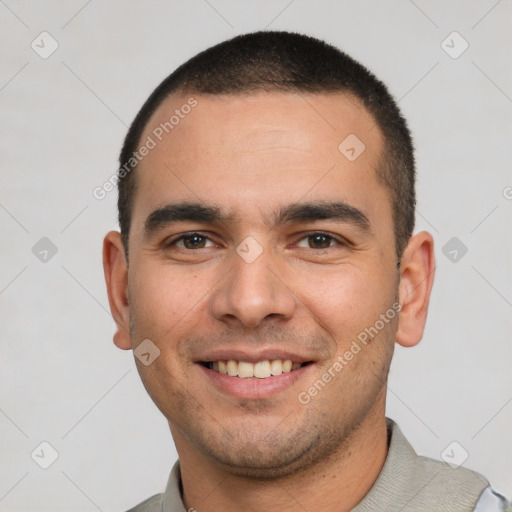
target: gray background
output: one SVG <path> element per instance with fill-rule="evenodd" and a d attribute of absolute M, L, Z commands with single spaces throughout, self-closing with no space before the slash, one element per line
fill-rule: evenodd
<path fill-rule="evenodd" d="M 196 0 L 185 2 L 82 1 L 0 1 L 0 31 L 3 37 L 0 73 L 1 161 L 0 220 L 1 224 L 0 313 L 1 339 L 0 388 L 0 511 L 120 511 L 163 489 L 176 453 L 165 421 L 145 393 L 136 371 L 132 353 L 119 351 L 112 343 L 113 321 L 108 310 L 101 263 L 101 245 L 104 232 L 116 227 L 115 191 L 99 202 L 91 192 L 112 175 L 126 128 L 151 90 L 175 67 L 204 48 L 234 35 L 264 28 L 293 30 L 320 37 L 352 54 L 387 83 L 409 121 L 415 139 L 419 175 L 417 229 L 428 229 L 436 239 L 437 273 L 425 337 L 417 348 L 397 350 L 389 381 L 388 414 L 395 419 L 418 452 L 438 459 L 447 446 L 452 457 L 461 461 L 468 452 L 464 465 L 486 475 L 497 490 L 512 497 L 512 387 L 510 325 L 512 304 L 511 229 L 512 93 L 510 75 L 512 1 L 257 1 Z M 42 31 L 47 31 L 60 45 L 46 60 L 30 47 L 33 40 L 38 52 L 50 51 L 52 42 Z M 51 449 L 38 446 L 46 440 L 60 455 L 47 470 L 39 465 L 51 462 Z M 48 251 L 46 237 L 57 247 L 57 254 Z"/>

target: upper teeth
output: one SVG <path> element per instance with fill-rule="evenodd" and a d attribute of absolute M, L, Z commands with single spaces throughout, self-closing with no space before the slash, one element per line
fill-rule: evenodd
<path fill-rule="evenodd" d="M 301 363 L 296 362 L 294 363 L 290 360 L 285 360 L 277 359 L 275 360 L 265 360 L 254 363 L 245 361 L 227 360 L 216 361 L 210 364 L 210 368 L 222 374 L 228 375 L 233 377 L 237 376 L 241 378 L 266 378 L 279 375 L 283 373 L 287 373 L 300 367 Z"/>

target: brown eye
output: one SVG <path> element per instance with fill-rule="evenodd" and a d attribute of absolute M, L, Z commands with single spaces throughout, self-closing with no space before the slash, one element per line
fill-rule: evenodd
<path fill-rule="evenodd" d="M 301 247 L 304 247 L 312 249 L 326 249 L 331 247 L 335 245 L 343 245 L 340 241 L 336 239 L 332 236 L 325 233 L 317 232 L 319 233 L 313 233 L 302 238 L 298 245 Z"/>
<path fill-rule="evenodd" d="M 194 233 L 187 235 L 183 235 L 178 238 L 171 243 L 170 246 L 176 246 L 187 249 L 191 250 L 200 249 L 207 247 L 208 242 L 212 243 L 209 238 L 199 233 Z"/>
<path fill-rule="evenodd" d="M 187 249 L 192 249 L 203 248 L 205 244 L 206 239 L 200 235 L 195 234 L 188 237 L 184 237 L 183 239 L 184 245 Z"/>
<path fill-rule="evenodd" d="M 312 235 L 308 237 L 309 241 L 309 246 L 312 248 L 327 248 L 329 247 L 332 240 L 332 238 L 328 236 L 320 234 L 316 234 L 318 235 Z"/>

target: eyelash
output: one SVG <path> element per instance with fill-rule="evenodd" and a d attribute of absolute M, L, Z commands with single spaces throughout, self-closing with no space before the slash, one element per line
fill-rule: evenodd
<path fill-rule="evenodd" d="M 308 233 L 304 235 L 298 240 L 299 242 L 305 239 L 320 235 L 325 237 L 333 241 L 337 242 L 337 245 L 348 247 L 350 246 L 350 243 L 344 239 L 323 231 L 314 231 Z M 165 248 L 169 248 L 175 245 L 180 241 L 185 239 L 189 239 L 196 236 L 212 241 L 211 238 L 205 235 L 200 232 L 190 232 L 181 235 L 165 245 Z M 308 248 L 313 250 L 320 251 L 332 248 L 336 246 L 331 246 L 324 248 L 316 249 L 309 247 Z M 194 251 L 200 249 L 189 249 L 185 247 L 179 248 L 189 251 Z"/>

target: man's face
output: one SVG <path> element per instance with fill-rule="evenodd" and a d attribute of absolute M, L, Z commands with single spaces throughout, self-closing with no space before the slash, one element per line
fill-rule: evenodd
<path fill-rule="evenodd" d="M 303 95 L 280 93 L 260 93 L 252 95 L 194 96 L 198 104 L 159 142 L 152 132 L 190 98 L 186 95 L 169 97 L 150 120 L 140 143 L 151 135 L 158 145 L 139 163 L 129 246 L 128 292 L 132 348 L 149 338 L 160 350 L 160 356 L 148 367 L 137 361 L 147 391 L 168 420 L 177 445 L 200 454 L 236 473 L 264 476 L 283 475 L 329 457 L 364 419 L 378 411 L 384 415 L 384 391 L 397 327 L 396 318 L 385 323 L 376 336 L 349 360 L 344 356 L 361 333 L 375 325 L 397 299 L 398 282 L 391 203 L 388 192 L 376 175 L 385 141 L 374 121 L 357 100 L 342 94 Z M 253 363 L 269 360 L 276 374 L 283 365 L 271 361 L 284 360 L 306 364 L 290 372 L 264 378 L 223 375 L 216 369 L 229 359 Z M 182 208 L 179 221 L 172 206 L 187 202 L 217 208 L 217 215 L 189 217 L 194 208 Z M 339 145 L 352 133 L 365 144 L 365 149 L 354 161 L 351 149 Z M 299 208 L 309 203 L 340 203 L 326 217 L 316 208 Z M 314 393 L 307 392 L 330 369 L 331 380 Z M 231 363 L 231 371 L 250 372 L 253 365 Z M 255 372 L 268 375 L 268 363 L 261 363 Z"/>

